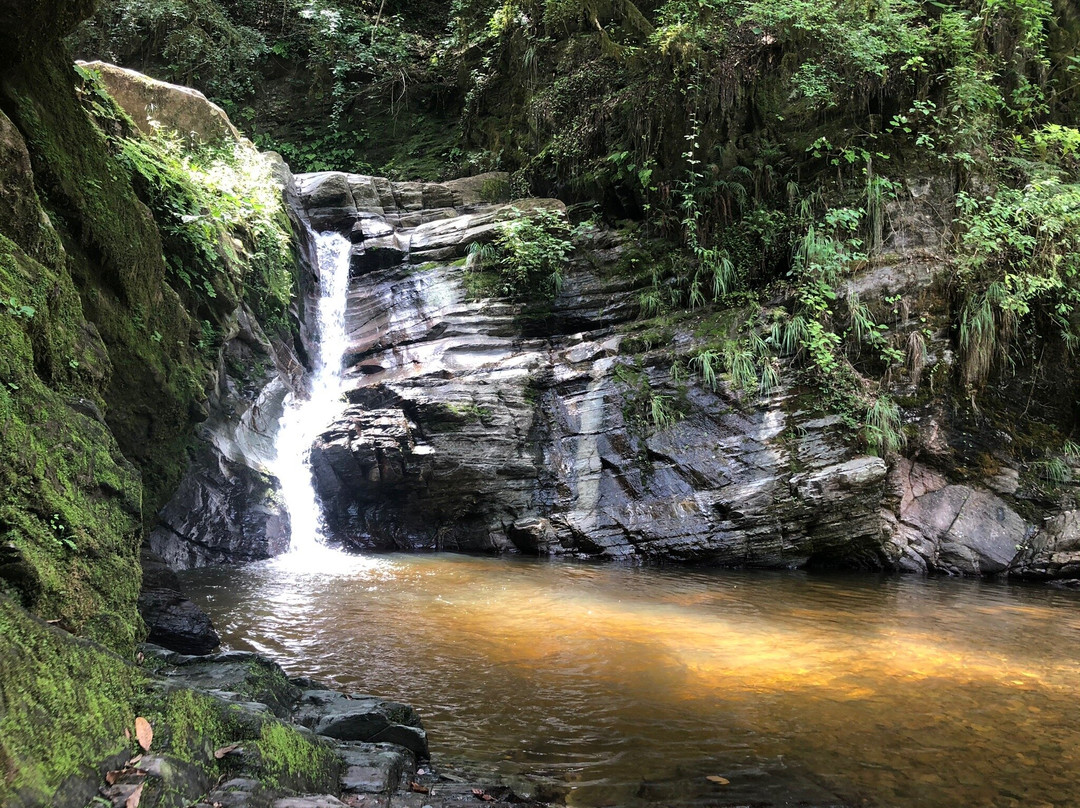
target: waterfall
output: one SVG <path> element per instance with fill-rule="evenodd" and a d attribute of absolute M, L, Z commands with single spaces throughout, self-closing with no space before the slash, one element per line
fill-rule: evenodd
<path fill-rule="evenodd" d="M 350 242 L 341 235 L 336 233 L 321 233 L 315 236 L 320 280 L 320 295 L 317 308 L 318 344 L 315 348 L 308 397 L 289 395 L 280 422 L 273 472 L 280 481 L 282 497 L 291 520 L 290 558 L 323 551 L 324 527 L 321 507 L 314 488 L 310 462 L 310 448 L 316 436 L 329 425 L 342 410 L 342 360 L 347 343 L 344 322 L 348 283 Z"/>

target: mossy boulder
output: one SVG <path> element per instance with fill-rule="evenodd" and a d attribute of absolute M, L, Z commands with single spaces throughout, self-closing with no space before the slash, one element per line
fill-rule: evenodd
<path fill-rule="evenodd" d="M 28 608 L 120 651 L 131 651 L 142 630 L 135 607 L 140 581 L 137 556 L 141 535 L 141 487 L 138 472 L 124 457 L 102 419 L 103 395 L 113 368 L 97 332 L 82 319 L 80 302 L 69 277 L 33 259 L 7 238 L 0 236 L 0 297 L 5 301 L 0 312 L 0 415 L 5 427 L 0 433 L 0 538 L 9 562 L 0 566 L 0 588 L 14 595 Z"/>
<path fill-rule="evenodd" d="M 129 114 L 142 133 L 151 135 L 163 129 L 172 130 L 196 142 L 211 143 L 223 141 L 239 141 L 242 137 L 222 109 L 210 101 L 199 91 L 157 80 L 137 72 L 99 61 L 83 63 L 83 68 L 97 72 L 112 98 Z"/>
<path fill-rule="evenodd" d="M 0 779 L 0 804 L 14 808 L 43 805 L 84 805 L 94 796 L 104 768 L 127 759 L 133 751 L 132 742 L 125 735 L 134 725 L 138 695 L 146 685 L 146 674 L 110 653 L 32 618 L 8 598 L 0 595 L 0 633 L 4 646 L 0 664 L 0 763 L 7 776 Z"/>

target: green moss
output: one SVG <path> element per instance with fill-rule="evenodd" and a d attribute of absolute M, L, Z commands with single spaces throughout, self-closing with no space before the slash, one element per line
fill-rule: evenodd
<path fill-rule="evenodd" d="M 78 78 L 61 46 L 52 45 L 8 73 L 3 91 L 4 107 L 25 138 L 45 208 L 60 233 L 67 253 L 65 265 L 55 269 L 68 273 L 81 299 L 83 316 L 95 326 L 114 369 L 105 380 L 101 394 L 107 405 L 106 419 L 126 456 L 143 471 L 149 518 L 179 479 L 187 437 L 202 394 L 200 361 L 191 348 L 192 322 L 175 292 L 166 285 L 161 241 L 153 220 L 136 197 L 127 170 L 113 157 L 106 137 L 85 112 L 74 90 Z"/>
<path fill-rule="evenodd" d="M 155 729 L 155 746 L 184 761 L 209 767 L 214 774 L 220 774 L 220 765 L 214 755 L 216 749 L 238 741 L 241 733 L 236 722 L 222 702 L 195 691 L 178 689 L 166 692 L 163 697 L 155 693 L 144 701 L 144 713 Z"/>
<path fill-rule="evenodd" d="M 18 561 L 0 569 L 0 585 L 34 611 L 122 652 L 130 653 L 142 629 L 135 607 L 140 581 L 137 558 L 141 501 L 138 475 L 121 454 L 105 425 L 93 416 L 102 405 L 101 391 L 112 370 L 102 344 L 81 327 L 79 300 L 68 277 L 33 260 L 7 239 L 0 237 L 0 297 L 30 301 L 35 311 L 30 318 L 0 312 L 0 419 L 5 425 L 0 434 L 0 541 L 14 550 Z"/>
<path fill-rule="evenodd" d="M 289 681 L 282 669 L 278 665 L 260 657 L 252 660 L 247 666 L 247 673 L 243 682 L 236 690 L 251 700 L 268 705 L 279 716 L 287 716 L 300 695 L 299 689 Z"/>
<path fill-rule="evenodd" d="M 474 402 L 467 402 L 465 403 L 448 403 L 444 405 L 447 412 L 451 414 L 454 419 L 465 422 L 488 422 L 492 417 L 492 412 L 489 408 L 478 405 Z"/>
<path fill-rule="evenodd" d="M 52 629 L 28 616 L 10 600 L 0 595 L 0 635 L 3 645 L 0 662 L 0 763 L 8 775 L 0 780 L 0 804 L 49 804 L 57 787 L 72 775 L 93 775 L 92 765 L 132 748 L 124 730 L 134 726 L 136 695 L 145 684 L 144 674 L 118 658 Z"/>
<path fill-rule="evenodd" d="M 264 781 L 269 785 L 276 787 L 336 790 L 338 773 L 341 765 L 333 749 L 329 746 L 303 734 L 293 727 L 277 722 L 270 722 L 264 725 L 256 745 Z"/>
<path fill-rule="evenodd" d="M 331 745 L 271 717 L 161 679 L 90 642 L 77 639 L 34 618 L 8 598 L 0 594 L 0 772 L 0 805 L 46 805 L 71 776 L 98 781 L 100 765 L 117 755 L 134 754 L 138 751 L 132 732 L 137 715 L 147 719 L 154 731 L 151 750 L 202 767 L 212 779 L 242 769 L 261 778 L 268 786 L 304 792 L 336 790 L 340 764 Z M 243 752 L 218 759 L 214 750 L 236 743 Z"/>
<path fill-rule="evenodd" d="M 473 300 L 501 296 L 503 287 L 501 275 L 495 271 L 481 270 L 472 270 L 465 273 L 463 280 L 467 298 Z"/>
<path fill-rule="evenodd" d="M 250 712 L 242 706 L 228 703 L 196 691 L 157 686 L 142 697 L 142 710 L 155 728 L 155 748 L 185 761 L 203 767 L 213 776 L 221 776 L 240 768 L 257 775 L 269 787 L 300 791 L 336 791 L 340 764 L 332 747 L 313 736 L 263 713 Z M 235 745 L 239 756 L 216 757 L 215 750 Z"/>

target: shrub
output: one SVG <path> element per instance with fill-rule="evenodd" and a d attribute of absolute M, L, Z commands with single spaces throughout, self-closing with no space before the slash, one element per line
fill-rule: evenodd
<path fill-rule="evenodd" d="M 489 244 L 473 244 L 470 249 L 470 270 L 496 269 L 499 275 L 499 291 L 504 295 L 519 299 L 532 298 L 551 299 L 561 290 L 565 262 L 572 251 L 571 230 L 562 213 L 545 208 L 540 208 L 525 212 L 518 211 L 517 217 L 500 225 L 494 241 Z"/>

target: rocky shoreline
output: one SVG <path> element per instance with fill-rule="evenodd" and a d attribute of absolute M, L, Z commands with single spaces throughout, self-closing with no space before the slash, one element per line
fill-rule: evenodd
<path fill-rule="evenodd" d="M 246 728 L 248 736 L 265 737 L 270 729 L 288 724 L 303 740 L 289 751 L 302 765 L 288 767 L 272 759 L 259 744 L 236 741 L 209 750 L 209 737 L 188 738 L 210 760 L 218 762 L 218 771 L 211 771 L 178 748 L 176 737 L 168 738 L 173 753 L 160 753 L 152 739 L 148 749 L 125 761 L 118 757 L 104 763 L 106 773 L 97 793 L 116 808 L 241 808 L 402 808 L 439 807 L 463 803 L 526 806 L 542 804 L 519 797 L 504 786 L 473 782 L 449 770 L 436 769 L 432 764 L 421 719 L 410 706 L 362 694 L 339 692 L 306 678 L 288 678 L 276 663 L 253 653 L 230 652 L 208 655 L 185 655 L 147 644 L 141 650 L 142 665 L 155 672 L 150 688 L 174 693 L 186 689 L 203 695 L 234 724 Z M 91 780 L 69 791 L 75 805 L 90 793 Z M 174 731 L 166 721 L 151 730 L 160 736 Z M 311 754 L 311 749 L 327 752 L 323 755 Z"/>

